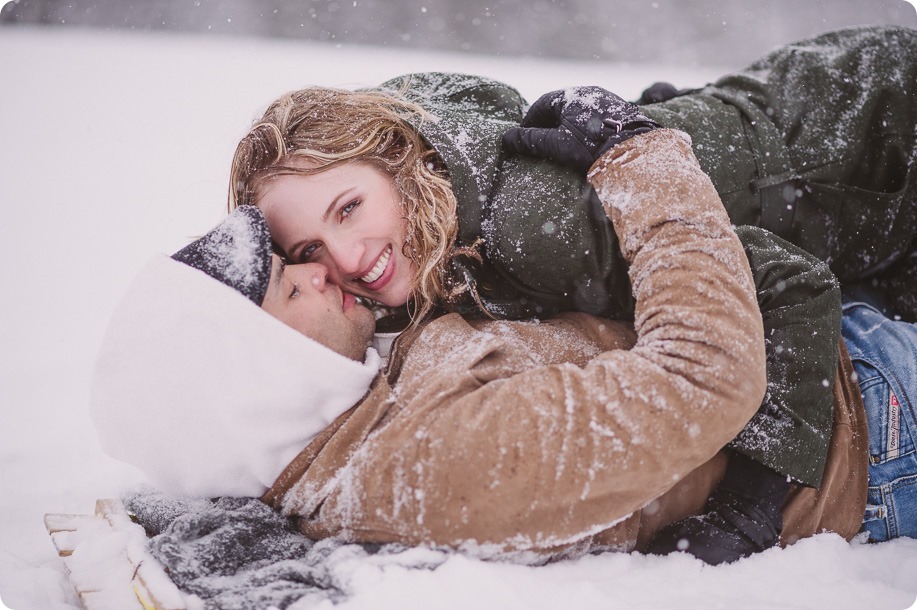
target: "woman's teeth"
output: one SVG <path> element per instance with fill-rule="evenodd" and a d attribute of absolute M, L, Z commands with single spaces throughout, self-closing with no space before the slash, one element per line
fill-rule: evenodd
<path fill-rule="evenodd" d="M 366 283 L 371 283 L 377 280 L 381 276 L 385 269 L 391 256 L 392 250 L 391 246 L 388 246 L 369 273 L 359 278 L 362 281 Z"/>

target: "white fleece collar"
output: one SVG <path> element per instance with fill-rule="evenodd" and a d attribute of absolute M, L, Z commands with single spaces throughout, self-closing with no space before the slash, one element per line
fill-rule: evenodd
<path fill-rule="evenodd" d="M 137 466 L 156 486 L 170 493 L 196 497 L 233 496 L 260 496 L 312 438 L 365 395 L 381 364 L 378 354 L 370 347 L 363 364 L 339 355 L 278 321 L 231 288 L 197 270 L 161 254 L 147 263 L 113 314 L 95 366 L 90 400 L 92 416 L 104 449 L 115 458 Z"/>

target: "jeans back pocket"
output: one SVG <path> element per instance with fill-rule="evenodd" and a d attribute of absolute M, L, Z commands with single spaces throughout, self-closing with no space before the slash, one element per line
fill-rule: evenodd
<path fill-rule="evenodd" d="M 861 360 L 854 360 L 853 364 L 857 375 L 866 410 L 869 432 L 869 443 L 870 461 L 874 464 L 883 463 L 915 452 L 913 414 L 908 413 L 908 405 L 904 404 L 887 379 L 878 369 Z"/>

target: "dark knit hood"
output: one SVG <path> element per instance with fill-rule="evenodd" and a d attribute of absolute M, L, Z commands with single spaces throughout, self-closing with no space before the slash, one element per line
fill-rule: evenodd
<path fill-rule="evenodd" d="M 500 138 L 508 128 L 520 125 L 527 103 L 518 91 L 502 83 L 477 76 L 443 73 L 423 73 L 402 76 L 383 83 L 378 89 L 421 106 L 430 116 L 413 120 L 412 125 L 445 162 L 457 200 L 459 224 L 458 245 L 470 246 L 481 240 L 484 263 L 455 261 L 452 268 L 470 285 L 472 298 L 464 312 L 473 313 L 482 303 L 494 317 L 519 318 L 572 309 L 627 317 L 631 306 L 629 290 L 609 292 L 608 283 L 626 282 L 626 264 L 617 255 L 616 237 L 584 176 L 541 158 L 505 155 Z M 609 294 L 620 295 L 620 302 L 609 302 Z"/>
<path fill-rule="evenodd" d="M 519 126 L 526 101 L 516 90 L 502 83 L 474 76 L 445 73 L 421 73 L 401 76 L 383 83 L 379 89 L 421 106 L 430 116 L 413 120 L 412 125 L 443 160 L 448 170 L 454 192 L 459 202 L 460 218 L 460 243 L 471 243 L 479 235 L 482 219 L 481 215 L 494 187 L 497 171 L 505 156 L 501 146 L 501 135 L 510 127 Z"/>

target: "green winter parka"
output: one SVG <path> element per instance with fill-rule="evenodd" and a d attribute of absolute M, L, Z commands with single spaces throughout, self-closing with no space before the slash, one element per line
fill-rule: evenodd
<path fill-rule="evenodd" d="M 860 171 L 864 159 L 883 168 L 900 197 L 913 191 L 914 114 L 890 124 L 897 111 L 888 104 L 911 106 L 907 91 L 897 100 L 875 73 L 869 83 L 860 83 L 857 105 L 830 125 L 814 119 L 815 109 L 797 121 L 792 134 L 778 131 L 790 120 L 768 121 L 777 111 L 792 114 L 793 91 L 773 92 L 795 86 L 814 99 L 833 99 L 812 89 L 803 74 L 813 72 L 813 87 L 831 88 L 842 67 L 853 74 L 865 68 L 855 59 L 898 50 L 915 40 L 913 30 L 871 28 L 831 34 L 775 52 L 742 73 L 724 78 L 708 88 L 641 109 L 660 123 L 689 133 L 702 168 L 710 175 L 734 224 L 771 226 L 856 280 L 901 258 L 913 241 L 913 205 L 891 204 L 884 190 L 893 186 L 873 184 L 876 190 L 864 193 L 863 180 L 879 180 Z M 466 302 L 457 308 L 466 315 L 485 314 L 500 319 L 543 317 L 562 311 L 581 311 L 626 320 L 633 314 L 630 281 L 612 227 L 584 176 L 542 159 L 504 154 L 500 142 L 503 131 L 520 123 L 527 102 L 513 88 L 495 81 L 468 75 L 428 73 L 408 75 L 384 83 L 379 89 L 421 105 L 431 116 L 413 125 L 445 162 L 458 202 L 459 228 L 457 246 L 475 248 L 482 258 L 464 257 L 453 262 L 453 272 L 469 285 Z M 819 260 L 773 234 L 751 225 L 737 228 L 752 269 L 765 328 L 768 390 L 761 408 L 732 444 L 733 448 L 805 485 L 818 486 L 821 480 L 832 424 L 831 382 L 838 366 L 840 291 L 833 274 Z M 849 227 L 866 218 L 890 226 L 880 240 Z M 843 202 L 835 211 L 826 192 L 839 192 Z M 878 115 L 888 130 L 871 133 Z M 760 92 L 766 92 L 776 101 L 760 104 Z M 825 143 L 829 132 L 835 144 L 817 149 L 815 143 Z M 867 104 L 870 93 L 887 101 Z M 834 131 L 841 125 L 852 140 Z M 811 159 L 795 151 L 795 146 L 812 155 Z M 834 171 L 828 182 L 816 181 Z"/>
<path fill-rule="evenodd" d="M 665 102 L 640 107 L 644 113 L 661 124 L 690 133 L 696 156 L 718 190 L 733 223 L 761 226 L 827 262 L 844 287 L 870 283 L 887 312 L 917 322 L 917 169 L 917 30 L 883 26 L 845 29 L 781 47 L 740 72 L 723 77 L 712 84 Z"/>

